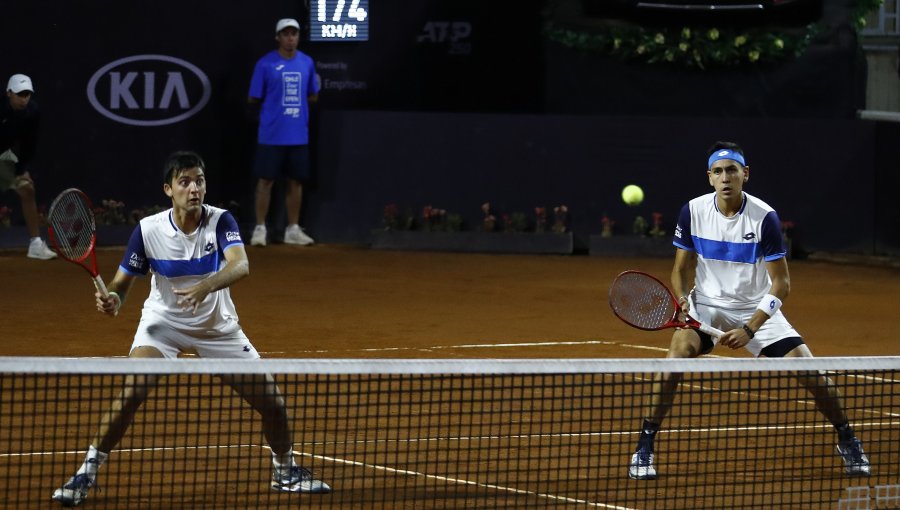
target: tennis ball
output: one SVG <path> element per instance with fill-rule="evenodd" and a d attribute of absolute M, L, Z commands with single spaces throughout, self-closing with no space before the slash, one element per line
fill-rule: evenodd
<path fill-rule="evenodd" d="M 639 186 L 631 184 L 624 187 L 621 195 L 623 200 L 627 205 L 632 206 L 639 205 L 643 200 L 644 196 L 644 192 Z"/>

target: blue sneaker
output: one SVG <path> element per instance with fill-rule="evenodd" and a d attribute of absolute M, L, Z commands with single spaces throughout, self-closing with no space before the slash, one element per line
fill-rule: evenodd
<path fill-rule="evenodd" d="M 836 447 L 837 452 L 841 457 L 844 463 L 846 474 L 852 476 L 870 476 L 870 462 L 863 450 L 861 442 L 858 438 L 854 437 L 848 440 L 839 442 Z"/>
<path fill-rule="evenodd" d="M 77 474 L 68 480 L 66 484 L 54 492 L 52 499 L 59 502 L 65 507 L 72 507 L 80 505 L 87 497 L 88 492 L 95 484 L 95 480 L 86 474 Z"/>
<path fill-rule="evenodd" d="M 314 479 L 311 472 L 307 469 L 295 465 L 286 470 L 274 469 L 271 485 L 272 490 L 276 491 L 285 492 L 318 493 L 327 493 L 331 492 L 330 486 L 324 482 Z"/>
<path fill-rule="evenodd" d="M 657 473 L 654 464 L 654 457 L 652 445 L 641 444 L 632 456 L 628 473 L 630 478 L 638 480 L 651 480 L 657 478 Z"/>

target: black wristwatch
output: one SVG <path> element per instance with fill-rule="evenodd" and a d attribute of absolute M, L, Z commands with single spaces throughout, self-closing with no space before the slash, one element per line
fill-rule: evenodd
<path fill-rule="evenodd" d="M 755 335 L 754 331 L 746 324 L 742 325 L 742 327 L 748 335 L 750 339 L 753 339 Z"/>

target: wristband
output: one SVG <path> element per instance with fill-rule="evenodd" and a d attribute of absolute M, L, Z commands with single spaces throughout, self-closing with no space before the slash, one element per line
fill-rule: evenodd
<path fill-rule="evenodd" d="M 755 334 L 751 328 L 746 324 L 742 325 L 743 330 L 747 333 L 748 337 L 752 340 L 754 338 Z"/>
<path fill-rule="evenodd" d="M 782 305 L 782 301 L 777 297 L 771 294 L 766 294 L 762 299 L 757 307 L 757 309 L 762 311 L 770 317 L 774 315 L 778 311 Z"/>
<path fill-rule="evenodd" d="M 115 297 L 118 302 L 116 306 L 115 311 L 118 312 L 122 304 L 122 300 L 120 295 L 117 292 L 111 291 L 107 293 L 110 295 L 108 296 L 115 296 Z"/>

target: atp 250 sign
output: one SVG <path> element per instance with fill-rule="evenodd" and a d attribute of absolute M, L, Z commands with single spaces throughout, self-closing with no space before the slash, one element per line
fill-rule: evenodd
<path fill-rule="evenodd" d="M 208 102 L 211 94 L 211 85 L 207 76 L 200 68 L 182 59 L 164 55 L 136 55 L 114 61 L 95 71 L 88 84 L 87 95 L 92 106 L 104 116 L 120 123 L 139 126 L 160 126 L 176 123 L 196 115 Z"/>

